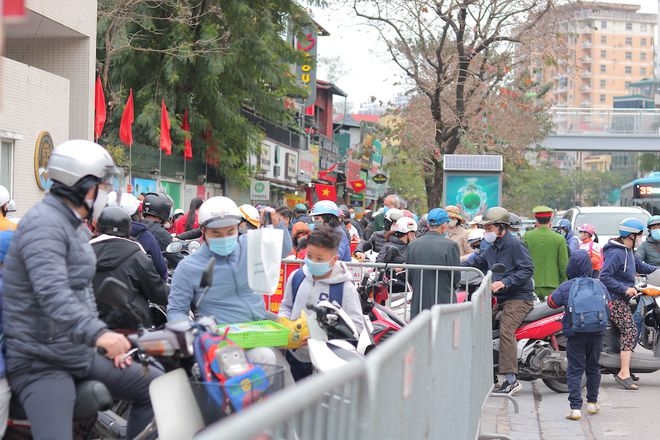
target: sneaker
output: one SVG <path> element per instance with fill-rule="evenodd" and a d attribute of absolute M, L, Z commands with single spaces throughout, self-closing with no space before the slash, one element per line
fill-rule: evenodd
<path fill-rule="evenodd" d="M 587 410 L 588 414 L 596 414 L 599 412 L 600 406 L 595 402 L 588 402 L 587 406 Z"/>
<path fill-rule="evenodd" d="M 506 394 L 511 395 L 523 388 L 522 387 L 522 385 L 516 380 L 515 382 L 511 383 L 505 380 L 501 387 L 497 390 L 494 391 L 494 393 L 499 394 Z"/>
<path fill-rule="evenodd" d="M 566 416 L 567 419 L 572 420 L 576 420 L 576 421 L 581 419 L 581 411 L 577 409 L 572 409 Z"/>

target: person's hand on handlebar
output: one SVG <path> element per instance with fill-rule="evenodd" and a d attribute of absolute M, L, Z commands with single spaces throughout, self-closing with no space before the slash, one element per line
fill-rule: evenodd
<path fill-rule="evenodd" d="M 112 331 L 106 331 L 99 336 L 96 341 L 96 347 L 100 349 L 107 358 L 113 359 L 126 353 L 131 347 L 129 340 L 122 334 Z"/>
<path fill-rule="evenodd" d="M 491 284 L 490 286 L 491 292 L 496 293 L 501 290 L 505 288 L 505 284 L 501 281 L 496 281 L 492 283 Z"/>

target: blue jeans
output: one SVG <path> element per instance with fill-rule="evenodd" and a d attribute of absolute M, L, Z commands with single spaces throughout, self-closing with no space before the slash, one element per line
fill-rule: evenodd
<path fill-rule="evenodd" d="M 641 336 L 642 331 L 644 323 L 644 317 L 642 313 L 645 306 L 652 304 L 655 298 L 647 295 L 641 295 L 637 297 L 637 306 L 633 315 L 633 319 L 637 332 L 638 341 Z"/>
<path fill-rule="evenodd" d="M 588 334 L 574 334 L 567 338 L 567 357 L 568 361 L 567 378 L 567 383 L 569 391 L 569 401 L 571 409 L 581 409 L 583 403 L 582 394 L 582 376 L 586 373 L 587 383 L 587 402 L 597 402 L 601 377 L 599 361 L 603 340 L 603 334 Z"/>

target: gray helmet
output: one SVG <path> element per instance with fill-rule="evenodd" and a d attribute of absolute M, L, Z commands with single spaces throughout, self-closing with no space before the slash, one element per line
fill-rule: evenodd
<path fill-rule="evenodd" d="M 120 174 L 120 170 L 116 167 L 112 158 L 108 152 L 101 146 L 91 141 L 85 140 L 71 140 L 58 145 L 53 151 L 48 162 L 48 174 L 51 179 L 68 187 L 72 187 L 83 178 L 87 176 L 92 176 L 98 178 L 99 183 L 112 183 L 112 179 Z"/>
<path fill-rule="evenodd" d="M 508 226 L 511 221 L 509 212 L 505 208 L 499 207 L 494 207 L 488 209 L 483 216 L 481 224 L 485 225 L 494 224 L 503 224 Z"/>
<path fill-rule="evenodd" d="M 128 237 L 130 232 L 131 223 L 131 219 L 127 212 L 122 207 L 106 207 L 101 213 L 98 220 L 98 226 L 101 233 L 119 237 Z"/>
<path fill-rule="evenodd" d="M 517 215 L 513 213 L 509 213 L 510 218 L 510 222 L 509 227 L 516 231 L 518 231 L 523 227 L 521 218 Z"/>

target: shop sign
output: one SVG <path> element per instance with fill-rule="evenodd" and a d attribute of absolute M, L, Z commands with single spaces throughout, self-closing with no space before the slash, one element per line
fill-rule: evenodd
<path fill-rule="evenodd" d="M 257 201 L 266 201 L 270 200 L 270 182 L 266 181 L 252 180 L 250 187 L 250 200 Z"/>
<path fill-rule="evenodd" d="M 381 173 L 378 173 L 372 177 L 372 179 L 375 183 L 380 184 L 386 183 L 388 179 L 386 175 Z"/>

